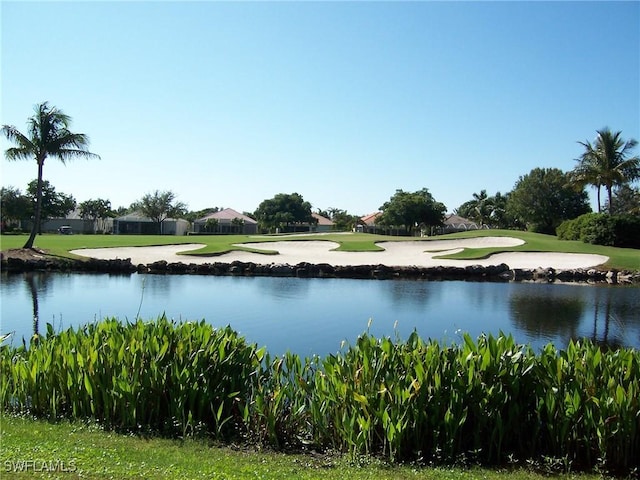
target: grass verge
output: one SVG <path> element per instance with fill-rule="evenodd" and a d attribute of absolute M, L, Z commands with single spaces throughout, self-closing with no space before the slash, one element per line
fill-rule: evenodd
<path fill-rule="evenodd" d="M 474 468 L 468 469 L 456 467 L 419 467 L 411 465 L 390 466 L 375 459 L 367 458 L 358 463 L 354 463 L 339 455 L 290 454 L 220 446 L 203 439 L 176 440 L 125 435 L 103 430 L 99 425 L 64 421 L 56 423 L 4 414 L 0 421 L 0 464 L 2 478 L 119 479 L 230 479 L 304 479 L 333 480 L 352 479 L 399 480 L 412 479 L 445 480 L 502 480 L 549 479 L 549 474 L 537 473 L 530 469 L 497 470 Z M 591 474 L 567 474 L 553 477 L 560 479 L 596 480 L 602 476 Z M 43 466 L 54 465 L 58 465 L 58 472 L 43 470 Z M 18 473 L 13 471 L 21 468 L 25 471 Z"/>

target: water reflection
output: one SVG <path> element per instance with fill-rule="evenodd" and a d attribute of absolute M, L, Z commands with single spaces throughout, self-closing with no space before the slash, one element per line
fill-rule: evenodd
<path fill-rule="evenodd" d="M 565 339 L 576 338 L 579 325 L 585 309 L 585 303 L 581 298 L 549 295 L 532 295 L 528 293 L 513 293 L 509 300 L 509 307 L 513 321 L 519 328 L 533 337 L 551 338 L 557 336 Z"/>
<path fill-rule="evenodd" d="M 638 323 L 640 320 L 640 312 L 636 304 L 635 308 L 630 304 L 625 302 L 621 303 L 616 303 L 616 290 L 611 288 L 604 288 L 597 291 L 595 297 L 595 301 L 593 317 L 593 331 L 590 337 L 593 341 L 602 345 L 608 345 L 614 347 L 618 347 L 625 344 L 625 340 L 624 336 L 626 323 L 620 320 L 628 317 L 629 324 Z"/>
<path fill-rule="evenodd" d="M 343 339 L 351 343 L 367 328 L 368 319 L 373 319 L 371 333 L 375 335 L 406 338 L 415 330 L 423 337 L 447 343 L 461 341 L 458 332 L 467 332 L 473 337 L 483 334 L 511 333 L 517 342 L 529 343 L 536 349 L 550 342 L 563 349 L 570 339 L 589 338 L 601 344 L 640 347 L 640 287 L 623 287 L 448 281 L 313 279 L 254 277 L 211 277 L 205 276 L 76 274 L 35 272 L 9 275 L 5 272 L 0 277 L 2 308 L 0 333 L 16 332 L 14 344 L 30 337 L 50 322 L 56 331 L 113 316 L 124 321 L 138 318 L 151 320 L 162 314 L 177 320 L 205 320 L 218 327 L 229 325 L 253 342 L 266 347 L 275 355 L 289 350 L 306 355 L 335 353 Z"/>
<path fill-rule="evenodd" d="M 401 309 L 411 306 L 423 308 L 430 300 L 433 294 L 434 290 L 431 286 L 431 282 L 420 282 L 401 280 L 384 280 L 389 284 L 389 288 L 385 290 L 390 300 L 395 307 Z M 378 282 L 375 280 L 369 280 L 372 282 Z"/>
<path fill-rule="evenodd" d="M 41 284 L 43 290 L 46 289 L 46 280 L 44 275 L 31 272 L 25 273 L 24 279 L 29 289 L 31 295 L 32 305 L 33 331 L 34 336 L 39 334 L 39 315 L 38 292 L 38 283 Z"/>
<path fill-rule="evenodd" d="M 301 279 L 289 277 L 273 277 L 264 282 L 265 281 L 259 282 L 261 288 L 275 299 L 280 301 L 285 300 L 300 300 L 306 298 L 308 295 L 311 283 L 305 279 Z M 255 277 L 232 277 L 244 282 L 248 279 L 255 279 Z"/>

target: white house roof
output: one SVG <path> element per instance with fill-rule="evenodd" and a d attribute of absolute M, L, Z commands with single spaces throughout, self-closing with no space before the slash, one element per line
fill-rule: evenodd
<path fill-rule="evenodd" d="M 447 216 L 444 221 L 444 224 L 451 226 L 455 228 L 472 228 L 477 229 L 478 225 L 474 222 L 468 219 L 453 214 Z"/>
<path fill-rule="evenodd" d="M 215 219 L 226 223 L 231 221 L 236 218 L 243 220 L 245 224 L 257 224 L 257 221 L 249 217 L 230 208 L 226 208 L 217 212 L 212 213 L 205 216 L 196 220 L 195 222 L 200 223 L 204 223 L 210 219 Z"/>

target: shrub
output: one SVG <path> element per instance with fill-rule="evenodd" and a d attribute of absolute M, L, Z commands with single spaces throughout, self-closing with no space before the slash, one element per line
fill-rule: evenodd
<path fill-rule="evenodd" d="M 562 240 L 578 240 L 592 244 L 621 247 L 640 248 L 640 218 L 629 215 L 612 215 L 600 213 L 590 213 L 579 216 L 575 219 L 563 222 L 556 230 L 557 237 Z"/>

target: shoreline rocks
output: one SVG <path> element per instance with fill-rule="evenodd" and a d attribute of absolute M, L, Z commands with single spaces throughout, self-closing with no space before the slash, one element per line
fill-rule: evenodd
<path fill-rule="evenodd" d="M 374 265 L 334 266 L 327 264 L 313 264 L 304 262 L 293 265 L 279 263 L 263 264 L 236 261 L 229 263 L 218 262 L 201 264 L 159 261 L 148 264 L 133 265 L 130 259 L 102 260 L 98 259 L 78 260 L 64 258 L 46 257 L 35 259 L 25 259 L 3 256 L 1 260 L 1 270 L 8 272 L 25 272 L 32 271 L 114 273 L 129 274 L 134 273 L 191 275 L 234 276 L 261 276 L 315 278 L 390 279 L 455 280 L 514 282 L 539 282 L 633 284 L 640 284 L 640 271 L 633 272 L 628 271 L 589 269 L 557 270 L 552 268 L 524 269 L 512 269 L 506 264 L 487 266 L 475 265 L 464 267 L 392 267 L 380 264 Z"/>

